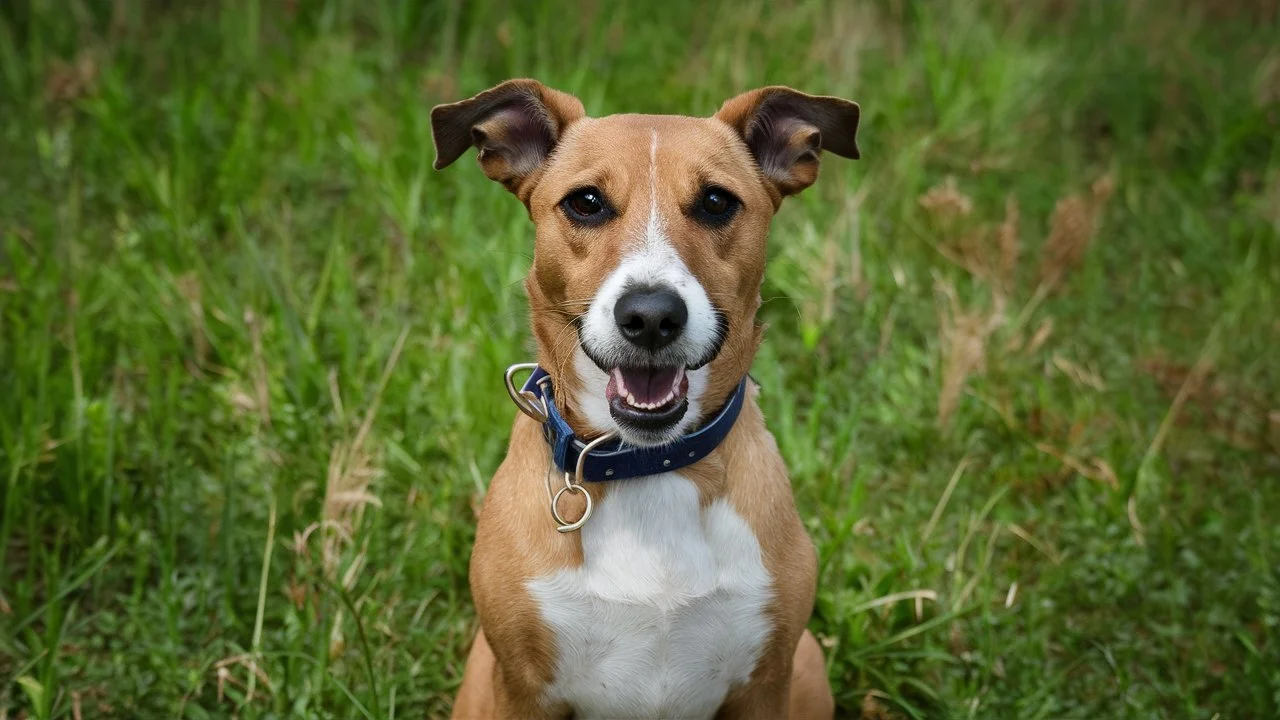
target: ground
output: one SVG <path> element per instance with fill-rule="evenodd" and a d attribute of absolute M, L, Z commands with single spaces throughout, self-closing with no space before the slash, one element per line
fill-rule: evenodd
<path fill-rule="evenodd" d="M 793 475 L 798 507 L 821 553 L 820 589 L 811 627 L 824 643 L 841 717 L 1111 718 L 1259 718 L 1280 716 L 1280 300 L 1280 10 L 1268 0 L 779 3 L 411 2 L 405 0 L 182 3 L 19 0 L 0 10 L 0 718 L 439 717 L 446 713 L 475 624 L 465 580 L 476 505 L 504 450 L 513 409 L 500 383 L 504 367 L 532 356 L 521 281 L 530 263 L 532 231 L 522 207 L 469 160 L 434 173 L 427 110 L 520 75 L 578 94 L 591 114 L 633 111 L 709 114 L 734 93 L 775 82 L 863 104 L 862 161 L 826 160 L 817 186 L 785 205 L 774 223 L 762 314 L 769 328 L 755 367 L 765 413 Z"/>

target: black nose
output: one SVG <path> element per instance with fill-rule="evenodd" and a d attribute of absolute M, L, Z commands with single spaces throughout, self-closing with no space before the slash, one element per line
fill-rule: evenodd
<path fill-rule="evenodd" d="M 687 307 L 679 295 L 670 289 L 656 288 L 635 288 L 624 293 L 615 304 L 614 311 L 615 321 L 623 337 L 635 345 L 655 351 L 675 341 L 681 334 L 688 318 Z"/>

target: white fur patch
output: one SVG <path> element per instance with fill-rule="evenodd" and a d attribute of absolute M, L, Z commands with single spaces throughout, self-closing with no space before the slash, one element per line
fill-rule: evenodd
<path fill-rule="evenodd" d="M 703 511 L 695 485 L 675 472 L 615 484 L 582 530 L 583 565 L 528 581 L 528 588 L 556 642 L 555 681 L 546 690 L 546 700 L 572 705 L 576 718 L 712 718 L 731 689 L 749 681 L 771 629 L 764 611 L 773 594 L 773 581 L 763 564 L 760 546 L 750 528 L 727 500 L 719 499 Z"/>

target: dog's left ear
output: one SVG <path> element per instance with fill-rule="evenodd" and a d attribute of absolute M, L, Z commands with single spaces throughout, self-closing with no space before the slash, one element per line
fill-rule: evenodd
<path fill-rule="evenodd" d="M 812 184 L 817 178 L 821 151 L 826 150 L 847 158 L 858 159 L 860 155 L 856 140 L 861 108 L 855 103 L 841 98 L 808 95 L 784 86 L 772 86 L 747 92 L 725 102 L 715 116 L 738 132 L 749 148 L 765 178 L 776 189 L 775 206 L 784 197 L 798 193 Z"/>
<path fill-rule="evenodd" d="M 430 114 L 436 154 L 435 169 L 444 169 L 474 145 L 478 150 L 478 160 L 486 176 L 498 182 L 527 202 L 529 185 L 526 181 L 536 174 L 559 140 L 568 125 L 585 116 L 583 105 L 575 96 L 547 87 L 533 79 L 517 79 L 507 81 L 466 100 L 434 107 Z"/>

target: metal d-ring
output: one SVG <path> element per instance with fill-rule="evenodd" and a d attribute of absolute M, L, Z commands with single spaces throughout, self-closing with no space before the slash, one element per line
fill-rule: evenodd
<path fill-rule="evenodd" d="M 607 433 L 586 444 L 579 453 L 572 479 L 569 473 L 565 471 L 565 486 L 558 491 L 552 496 L 550 505 L 551 513 L 557 524 L 557 532 L 566 533 L 576 531 L 586 523 L 593 511 L 593 501 L 590 493 L 583 485 L 583 475 L 586 457 L 592 451 L 599 446 L 616 438 L 616 433 Z M 583 494 L 586 502 L 586 506 L 581 517 L 576 521 L 571 523 L 565 521 L 558 511 L 557 505 L 562 495 L 567 492 Z"/>
<path fill-rule="evenodd" d="M 541 424 L 546 422 L 549 414 L 547 410 L 545 397 L 540 399 L 529 393 L 522 390 L 516 386 L 514 377 L 515 373 L 524 370 L 533 371 L 538 367 L 536 363 L 518 363 L 510 366 L 504 374 L 504 381 L 508 394 L 517 407 L 528 416 Z M 536 403 L 540 400 L 541 407 Z"/>

